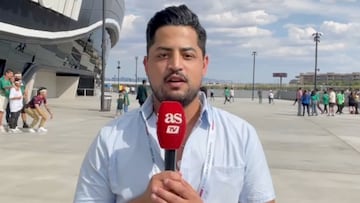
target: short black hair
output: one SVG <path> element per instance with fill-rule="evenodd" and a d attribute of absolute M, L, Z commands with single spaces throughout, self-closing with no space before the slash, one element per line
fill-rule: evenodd
<path fill-rule="evenodd" d="M 12 72 L 13 74 L 14 71 L 12 69 L 8 68 L 5 72 L 5 73 L 9 73 Z"/>
<path fill-rule="evenodd" d="M 181 26 L 189 26 L 194 29 L 198 36 L 198 45 L 202 51 L 204 57 L 206 53 L 206 42 L 207 36 L 205 30 L 200 23 L 197 15 L 190 10 L 186 5 L 181 5 L 179 6 L 171 6 L 164 9 L 156 13 L 150 20 L 147 25 L 146 34 L 147 49 L 147 53 L 149 53 L 149 49 L 154 43 L 154 39 L 156 31 L 160 28 L 164 26 L 170 25 Z"/>

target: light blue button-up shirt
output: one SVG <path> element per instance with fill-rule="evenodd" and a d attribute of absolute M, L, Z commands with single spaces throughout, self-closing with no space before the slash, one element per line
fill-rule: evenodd
<path fill-rule="evenodd" d="M 208 189 L 206 203 L 219 203 L 223 202 L 236 203 L 263 203 L 275 199 L 275 195 L 272 181 L 262 147 L 255 130 L 250 124 L 236 116 L 224 111 L 210 106 L 207 102 L 204 94 L 200 94 L 200 99 L 202 103 L 202 110 L 200 118 L 188 139 L 183 152 L 180 170 L 185 180 L 193 186 L 194 190 L 198 190 L 206 157 L 208 130 L 212 120 L 215 124 L 215 139 L 214 158 L 207 184 Z M 98 135 L 90 147 L 81 167 L 74 203 L 124 203 L 140 195 L 146 190 L 148 183 L 152 176 L 164 170 L 164 150 L 160 148 L 156 133 L 156 124 L 157 118 L 153 110 L 152 98 L 150 96 L 141 108 L 130 112 L 111 122 L 100 130 Z"/>

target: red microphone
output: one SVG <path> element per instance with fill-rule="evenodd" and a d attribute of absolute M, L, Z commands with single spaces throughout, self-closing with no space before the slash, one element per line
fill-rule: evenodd
<path fill-rule="evenodd" d="M 186 121 L 184 111 L 182 106 L 179 102 L 173 101 L 163 101 L 160 105 L 158 113 L 157 130 L 157 134 L 159 142 L 161 148 L 165 149 L 165 170 L 176 170 L 176 149 L 180 148 L 183 141 L 186 130 Z"/>

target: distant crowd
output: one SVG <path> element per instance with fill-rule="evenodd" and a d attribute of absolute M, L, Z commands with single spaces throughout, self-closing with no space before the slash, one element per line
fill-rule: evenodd
<path fill-rule="evenodd" d="M 293 105 L 298 104 L 297 115 L 300 116 L 305 116 L 306 113 L 309 116 L 316 116 L 320 114 L 325 114 L 329 116 L 335 116 L 335 114 L 343 115 L 345 106 L 348 106 L 348 114 L 359 114 L 360 92 L 359 90 L 348 89 L 346 90 L 336 90 L 332 88 L 323 91 L 313 90 L 307 90 L 300 87 L 297 91 L 295 100 Z"/>

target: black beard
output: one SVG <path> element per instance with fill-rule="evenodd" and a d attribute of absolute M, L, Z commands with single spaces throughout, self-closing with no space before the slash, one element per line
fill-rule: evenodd
<path fill-rule="evenodd" d="M 180 103 L 183 107 L 187 107 L 198 95 L 198 93 L 200 90 L 200 88 L 195 89 L 190 89 L 186 92 L 184 96 L 176 96 L 164 95 L 161 89 L 159 90 L 161 91 L 155 91 L 151 84 L 150 83 L 151 90 L 152 88 L 153 95 L 159 102 L 166 101 L 176 101 Z"/>

